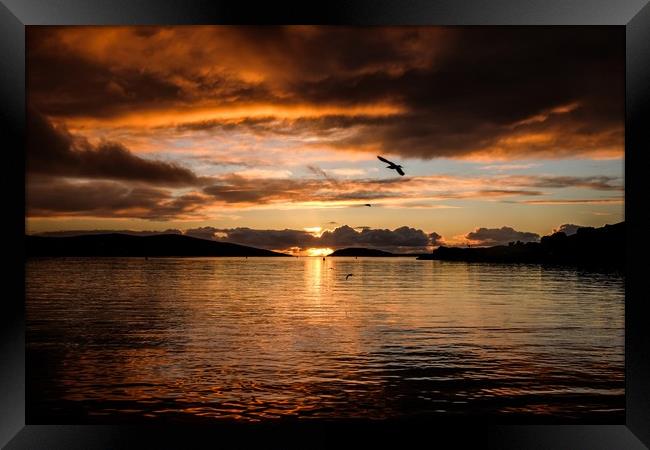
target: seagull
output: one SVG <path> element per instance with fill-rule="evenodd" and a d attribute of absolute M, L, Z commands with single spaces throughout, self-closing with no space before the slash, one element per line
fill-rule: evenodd
<path fill-rule="evenodd" d="M 387 168 L 396 170 L 401 176 L 404 176 L 405 174 L 402 169 L 402 165 L 397 165 L 394 163 L 380 156 L 377 156 L 378 159 L 388 164 Z"/>
<path fill-rule="evenodd" d="M 350 276 L 354 276 L 353 275 L 352 273 L 348 274 L 346 276 L 346 282 Z"/>

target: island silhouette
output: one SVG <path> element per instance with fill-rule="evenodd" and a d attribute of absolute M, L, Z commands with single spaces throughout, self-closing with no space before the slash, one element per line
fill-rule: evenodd
<path fill-rule="evenodd" d="M 139 257 L 208 256 L 212 257 L 229 256 L 261 256 L 265 257 L 288 256 L 282 253 L 232 243 L 213 241 L 176 234 L 167 234 L 143 236 L 115 233 L 108 234 L 95 234 L 60 237 L 50 237 L 29 235 L 25 235 L 25 252 L 27 257 L 86 256 L 92 257 L 99 256 Z"/>
<path fill-rule="evenodd" d="M 608 266 L 623 268 L 625 264 L 625 222 L 598 228 L 588 227 L 578 228 L 576 233 L 568 236 L 562 231 L 541 238 L 540 242 L 511 242 L 507 245 L 500 245 L 488 247 L 453 247 L 441 246 L 429 253 L 393 253 L 379 249 L 354 247 L 338 249 L 327 257 L 410 257 L 425 260 L 508 263 L 551 263 Z M 176 234 L 166 234 L 142 236 L 119 233 L 108 233 L 58 237 L 25 235 L 25 253 L 27 257 L 83 256 L 92 257 L 110 256 L 129 257 L 150 257 L 179 256 L 183 257 L 202 256 L 216 257 L 223 256 L 256 256 L 269 257 L 290 255 L 278 252 L 226 242 L 214 241 Z"/>
<path fill-rule="evenodd" d="M 440 246 L 430 254 L 420 256 L 416 259 L 430 260 L 508 263 L 538 263 L 561 264 L 575 264 L 589 266 L 609 266 L 621 269 L 625 267 L 626 229 L 624 221 L 613 225 L 608 225 L 598 228 L 588 227 L 578 228 L 576 233 L 568 236 L 563 232 L 558 232 L 541 238 L 540 242 L 511 242 L 507 245 L 501 245 L 489 247 L 472 247 L 468 248 Z"/>
<path fill-rule="evenodd" d="M 336 250 L 332 253 L 327 256 L 330 257 L 346 257 L 354 256 L 356 257 L 360 256 L 365 257 L 385 257 L 408 256 L 415 256 L 413 255 L 402 255 L 389 252 L 377 249 L 365 248 L 350 247 Z"/>
<path fill-rule="evenodd" d="M 588 227 L 578 228 L 575 234 L 567 235 L 563 232 L 557 232 L 541 238 L 540 242 L 528 242 L 514 241 L 506 245 L 499 245 L 487 247 L 473 247 L 468 244 L 464 247 L 453 247 L 441 246 L 429 253 L 393 253 L 379 249 L 350 247 L 334 251 L 327 257 L 415 257 L 420 260 L 463 261 L 468 262 L 523 263 L 568 264 L 587 266 L 605 266 L 623 269 L 625 264 L 625 221 L 612 225 L 606 225 L 600 228 Z"/>

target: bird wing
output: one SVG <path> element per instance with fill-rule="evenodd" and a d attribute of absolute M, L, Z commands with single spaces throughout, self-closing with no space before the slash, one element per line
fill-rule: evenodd
<path fill-rule="evenodd" d="M 377 156 L 378 159 L 384 162 L 389 164 L 393 165 L 395 164 L 390 161 L 380 156 Z"/>
<path fill-rule="evenodd" d="M 399 167 L 398 166 L 395 170 L 402 176 L 406 175 L 405 174 L 401 168 Z"/>

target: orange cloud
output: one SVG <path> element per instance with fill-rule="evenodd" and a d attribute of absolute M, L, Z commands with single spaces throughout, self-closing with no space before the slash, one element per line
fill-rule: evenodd
<path fill-rule="evenodd" d="M 485 159 L 594 157 L 619 159 L 623 153 L 624 59 L 622 31 L 580 28 L 554 29 L 494 29 L 435 27 L 335 27 L 147 26 L 141 27 L 28 27 L 28 69 L 29 99 L 49 117 L 64 121 L 69 128 L 95 135 L 115 129 L 171 128 L 186 139 L 212 123 L 220 126 L 226 141 L 240 130 L 248 130 L 262 148 L 277 138 L 317 143 L 330 151 L 375 151 L 425 159 L 439 157 Z M 266 117 L 274 120 L 251 125 L 247 120 Z"/>

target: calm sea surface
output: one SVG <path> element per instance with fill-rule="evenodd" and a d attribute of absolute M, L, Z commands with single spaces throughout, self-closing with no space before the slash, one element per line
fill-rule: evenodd
<path fill-rule="evenodd" d="M 624 276 L 534 265 L 505 265 L 428 261 L 405 258 L 304 258 L 95 258 L 32 259 L 27 262 L 26 295 L 27 325 L 27 422 L 123 422 L 156 419 L 185 421 L 234 419 L 254 421 L 282 418 L 387 418 L 476 416 L 508 421 L 508 417 L 555 418 L 560 421 L 624 421 Z"/>

